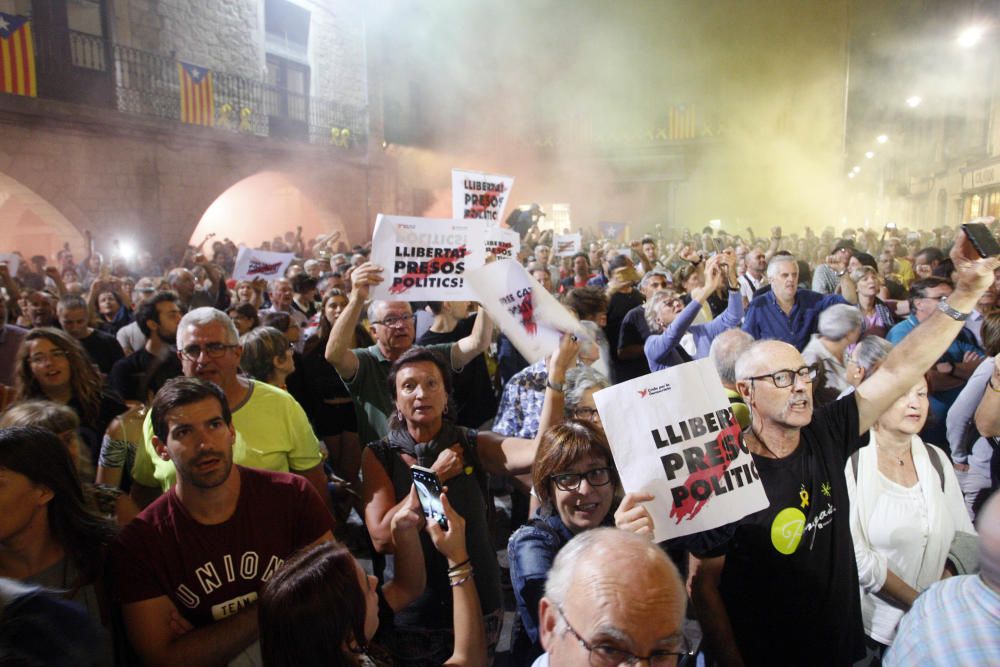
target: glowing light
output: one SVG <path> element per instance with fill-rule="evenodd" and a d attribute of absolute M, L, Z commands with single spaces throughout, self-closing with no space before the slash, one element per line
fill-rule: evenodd
<path fill-rule="evenodd" d="M 861 167 L 857 165 L 856 165 L 852 168 L 852 172 L 856 174 L 861 172 Z"/>
<path fill-rule="evenodd" d="M 853 179 L 854 178 L 856 174 L 852 171 L 847 174 L 847 176 L 849 179 Z"/>
<path fill-rule="evenodd" d="M 981 25 L 974 25 L 967 27 L 960 32 L 956 40 L 958 45 L 962 48 L 968 49 L 973 47 L 980 42 L 986 31 L 986 27 Z"/>
<path fill-rule="evenodd" d="M 119 252 L 121 257 L 126 260 L 130 260 L 135 256 L 136 252 L 134 245 L 129 242 L 121 242 L 119 246 Z"/>
<path fill-rule="evenodd" d="M 922 100 L 921 96 L 916 95 L 912 95 L 906 99 L 906 103 L 908 107 L 912 108 L 916 108 L 921 104 Z"/>
<path fill-rule="evenodd" d="M 865 154 L 865 158 L 868 159 L 873 159 L 875 155 L 875 151 L 867 151 Z"/>
<path fill-rule="evenodd" d="M 721 228 L 722 223 L 721 219 L 713 219 L 709 221 L 709 227 L 710 225 L 713 229 L 718 230 Z"/>
<path fill-rule="evenodd" d="M 887 134 L 881 134 L 876 137 L 876 141 L 880 144 L 884 144 L 888 142 L 889 138 Z"/>

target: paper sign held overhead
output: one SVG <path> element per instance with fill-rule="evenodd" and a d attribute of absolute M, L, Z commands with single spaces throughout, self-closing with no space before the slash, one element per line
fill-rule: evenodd
<path fill-rule="evenodd" d="M 563 257 L 572 256 L 582 251 L 582 236 L 580 233 L 553 235 L 552 252 L 553 256 Z"/>
<path fill-rule="evenodd" d="M 456 169 L 452 169 L 452 178 L 453 217 L 457 219 L 473 219 L 482 221 L 490 225 L 499 225 L 504 219 L 504 213 L 509 193 L 514 181 L 513 177 Z"/>
<path fill-rule="evenodd" d="M 475 298 L 463 279 L 467 270 L 481 266 L 485 262 L 486 230 L 479 222 L 471 221 L 380 215 L 377 219 L 373 236 L 371 261 L 384 269 L 383 282 L 371 288 L 371 295 L 373 299 L 403 301 L 437 301 L 470 300 Z"/>
<path fill-rule="evenodd" d="M 594 398 L 610 444 L 618 472 L 626 492 L 648 492 L 656 497 L 646 504 L 655 523 L 655 538 L 658 542 L 722 526 L 767 507 L 769 503 L 750 453 L 743 439 L 717 372 L 710 359 L 701 359 L 653 373 L 597 392 Z"/>
<path fill-rule="evenodd" d="M 490 226 L 486 231 L 486 250 L 498 260 L 511 259 L 516 260 L 520 251 L 521 243 L 520 235 L 514 230 L 503 228 L 498 226 L 494 227 Z"/>
<path fill-rule="evenodd" d="M 550 293 L 528 274 L 523 266 L 512 260 L 504 260 L 485 265 L 466 274 L 466 280 L 473 290 L 477 300 L 526 359 L 533 363 L 547 356 L 557 348 L 562 332 L 573 332 L 582 337 L 590 338 L 573 314 L 555 299 Z"/>
<path fill-rule="evenodd" d="M 7 263 L 9 274 L 12 277 L 16 277 L 20 266 L 20 257 L 14 253 L 0 253 L 0 263 Z"/>
<path fill-rule="evenodd" d="M 270 280 L 283 277 L 288 266 L 294 257 L 294 253 L 284 253 L 258 250 L 245 247 L 241 247 L 237 255 L 232 276 L 235 280 L 252 280 L 260 278 Z"/>

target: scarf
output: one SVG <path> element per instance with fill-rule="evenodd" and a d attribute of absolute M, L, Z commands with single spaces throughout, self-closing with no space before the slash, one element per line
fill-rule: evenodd
<path fill-rule="evenodd" d="M 451 447 L 457 442 L 465 450 L 468 444 L 467 430 L 458 426 L 449 419 L 443 419 L 441 427 L 437 434 L 429 441 L 422 443 L 417 443 L 404 424 L 396 425 L 390 428 L 387 438 L 390 449 L 396 451 L 404 453 L 416 459 L 418 465 L 425 467 L 431 467 L 441 452 Z"/>

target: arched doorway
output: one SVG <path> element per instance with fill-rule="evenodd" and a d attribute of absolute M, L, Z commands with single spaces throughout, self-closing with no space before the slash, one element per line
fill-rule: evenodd
<path fill-rule="evenodd" d="M 58 209 L 22 183 L 0 172 L 0 249 L 4 252 L 20 251 L 26 258 L 35 255 L 43 255 L 52 261 L 57 253 L 67 242 L 77 261 L 82 260 L 85 253 L 83 234 Z"/>
<path fill-rule="evenodd" d="M 197 245 L 210 233 L 215 234 L 215 240 L 230 239 L 237 244 L 244 244 L 254 247 L 302 227 L 305 240 L 340 230 L 342 240 L 346 237 L 345 227 L 339 216 L 318 206 L 296 185 L 287 173 L 272 171 L 265 171 L 243 179 L 227 189 L 207 208 L 191 236 L 190 243 Z M 210 244 L 205 249 L 211 254 Z"/>

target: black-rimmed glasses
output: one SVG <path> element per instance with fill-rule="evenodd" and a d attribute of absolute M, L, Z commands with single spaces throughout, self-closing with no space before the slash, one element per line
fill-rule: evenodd
<path fill-rule="evenodd" d="M 686 642 L 682 636 L 681 645 L 677 650 L 656 650 L 645 656 L 639 656 L 613 646 L 602 644 L 593 645 L 589 643 L 573 628 L 561 606 L 557 604 L 556 608 L 565 623 L 567 628 L 584 649 L 588 650 L 589 664 L 593 667 L 616 667 L 620 665 L 635 665 L 640 662 L 646 662 L 653 667 L 663 667 L 675 665 L 680 657 L 690 655 L 690 651 L 685 646 Z"/>
<path fill-rule="evenodd" d="M 607 485 L 611 480 L 611 471 L 610 467 L 600 467 L 581 473 L 569 473 L 555 474 L 550 477 L 558 489 L 569 492 L 579 490 L 583 479 L 585 478 L 590 486 L 594 487 Z"/>
<path fill-rule="evenodd" d="M 180 350 L 181 355 L 190 360 L 195 361 L 204 353 L 211 358 L 220 358 L 230 349 L 236 348 L 238 345 L 233 345 L 221 343 L 209 343 L 203 346 L 197 345 L 189 345 Z"/>
<path fill-rule="evenodd" d="M 586 407 L 578 407 L 573 410 L 574 417 L 579 420 L 595 422 L 600 420 L 600 416 L 598 411 L 596 408 Z"/>
<path fill-rule="evenodd" d="M 814 364 L 808 366 L 804 366 L 796 370 L 784 369 L 772 373 L 747 378 L 752 381 L 761 380 L 770 380 L 776 388 L 786 388 L 794 384 L 796 376 L 804 379 L 810 383 L 814 382 L 818 374 L 818 366 Z"/>
<path fill-rule="evenodd" d="M 380 321 L 374 321 L 370 324 L 377 325 L 383 325 L 391 328 L 402 325 L 414 319 L 413 314 L 407 314 L 405 315 L 388 317 Z"/>

